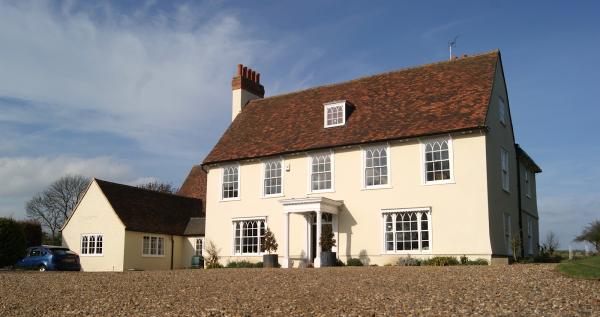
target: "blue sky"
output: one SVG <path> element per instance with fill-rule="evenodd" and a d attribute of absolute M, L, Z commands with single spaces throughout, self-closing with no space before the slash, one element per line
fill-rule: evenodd
<path fill-rule="evenodd" d="M 456 52 L 469 54 L 501 49 L 517 141 L 530 153 L 545 171 L 537 178 L 542 236 L 551 230 L 558 234 L 564 248 L 587 222 L 600 217 L 600 176 L 597 119 L 600 115 L 598 97 L 600 65 L 600 4 L 592 1 L 568 3 L 489 1 L 454 2 L 432 1 L 415 3 L 328 1 L 310 2 L 272 1 L 250 2 L 207 1 L 120 1 L 99 3 L 68 1 L 0 1 L 0 199 L 0 216 L 24 217 L 24 202 L 64 173 L 76 173 L 132 184 L 154 179 L 179 185 L 192 165 L 200 162 L 230 122 L 230 80 L 239 62 L 260 70 L 267 96 L 404 67 L 447 59 L 447 41 L 459 35 Z"/>

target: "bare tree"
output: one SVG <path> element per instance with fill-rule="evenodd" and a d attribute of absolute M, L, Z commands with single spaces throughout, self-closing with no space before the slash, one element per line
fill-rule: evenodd
<path fill-rule="evenodd" d="M 172 184 L 168 183 L 160 183 L 156 181 L 152 181 L 152 182 L 145 183 L 137 186 L 137 187 L 164 193 L 175 194 L 178 190 L 178 188 L 174 187 Z"/>
<path fill-rule="evenodd" d="M 554 233 L 555 232 L 550 231 L 546 236 L 545 241 L 543 245 L 548 253 L 552 256 L 557 249 L 559 245 L 559 241 Z"/>
<path fill-rule="evenodd" d="M 26 212 L 28 217 L 37 221 L 51 233 L 52 240 L 56 242 L 57 233 L 68 218 L 72 212 L 88 185 L 89 179 L 79 175 L 67 175 L 55 181 L 43 192 L 36 195 L 26 203 Z"/>
<path fill-rule="evenodd" d="M 575 241 L 581 242 L 586 241 L 592 244 L 596 248 L 596 252 L 600 252 L 600 220 L 597 220 L 590 223 L 583 231 L 580 235 L 576 237 Z"/>

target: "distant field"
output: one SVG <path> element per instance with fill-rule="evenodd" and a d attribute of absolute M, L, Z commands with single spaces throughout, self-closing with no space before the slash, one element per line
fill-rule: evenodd
<path fill-rule="evenodd" d="M 571 261 L 564 262 L 558 265 L 558 270 L 573 277 L 593 279 L 600 279 L 600 256 L 595 256 Z"/>
<path fill-rule="evenodd" d="M 231 269 L 104 273 L 50 272 L 0 272 L 0 316 L 61 316 L 80 315 L 103 316 L 115 315 L 134 316 L 257 316 L 274 315 L 287 316 L 430 315 L 507 315 L 550 316 L 600 315 L 600 282 L 595 280 L 572 279 L 558 272 L 555 264 L 520 264 L 500 266 L 409 267 L 348 267 L 313 269 Z"/>

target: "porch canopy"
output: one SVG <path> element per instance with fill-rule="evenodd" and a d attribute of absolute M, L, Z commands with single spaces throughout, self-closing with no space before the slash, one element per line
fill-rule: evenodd
<path fill-rule="evenodd" d="M 316 213 L 316 254 L 314 266 L 316 267 L 320 267 L 320 259 L 321 247 L 319 243 L 322 229 L 322 213 L 328 213 L 333 215 L 337 215 L 344 201 L 333 200 L 325 197 L 307 197 L 303 198 L 293 198 L 280 200 L 280 202 L 283 206 L 284 218 L 284 234 L 285 238 L 284 245 L 284 260 L 282 264 L 284 268 L 290 268 L 289 243 L 289 213 Z M 334 231 L 336 231 L 337 227 L 336 225 Z"/>

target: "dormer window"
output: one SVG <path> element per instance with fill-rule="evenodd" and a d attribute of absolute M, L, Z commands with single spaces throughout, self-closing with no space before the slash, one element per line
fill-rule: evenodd
<path fill-rule="evenodd" d="M 337 101 L 333 102 L 324 104 L 324 127 L 327 128 L 345 125 L 346 117 L 346 101 Z"/>

